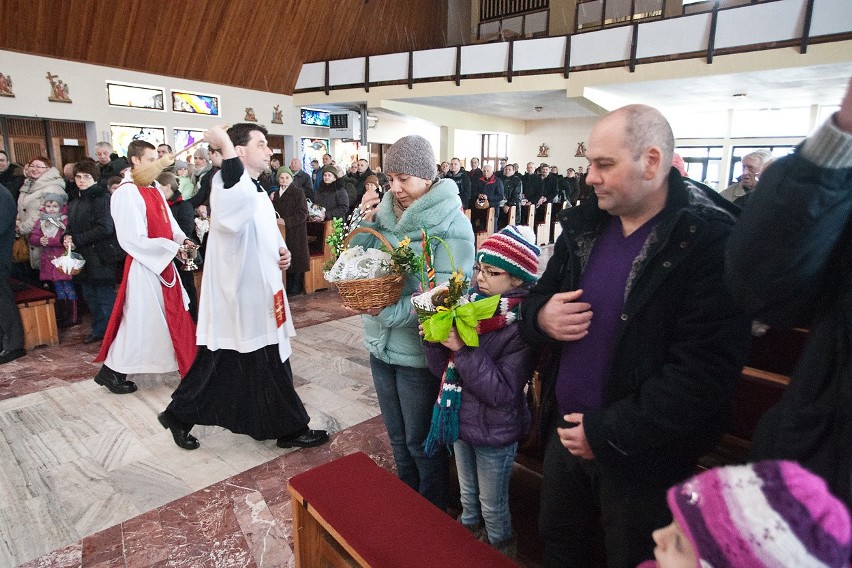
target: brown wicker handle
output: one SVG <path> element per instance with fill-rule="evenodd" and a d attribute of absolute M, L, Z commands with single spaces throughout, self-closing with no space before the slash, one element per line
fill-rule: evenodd
<path fill-rule="evenodd" d="M 361 233 L 367 233 L 371 234 L 376 237 L 382 242 L 389 252 L 393 250 L 393 248 L 387 240 L 382 234 L 375 230 L 371 228 L 367 227 L 358 227 L 350 232 L 344 239 L 344 246 L 348 245 L 349 242 L 354 235 Z"/>

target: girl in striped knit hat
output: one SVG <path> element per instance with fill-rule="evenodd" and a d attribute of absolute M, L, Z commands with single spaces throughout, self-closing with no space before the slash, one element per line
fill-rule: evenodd
<path fill-rule="evenodd" d="M 509 480 L 519 440 L 527 433 L 532 418 L 523 391 L 534 367 L 534 350 L 522 340 L 516 322 L 520 305 L 537 279 L 540 250 L 531 229 L 524 226 L 509 226 L 485 240 L 476 254 L 473 285 L 466 299 L 474 301 L 499 294 L 501 300 L 494 315 L 478 322 L 479 347 L 467 347 L 453 327 L 446 341 L 426 344 L 427 359 L 431 372 L 444 377 L 441 390 L 451 389 L 457 402 L 450 408 L 437 404 L 425 452 L 446 451 L 441 445 L 451 445 L 456 460 L 463 510 L 459 520 L 479 537 L 510 557 L 517 555 L 509 509 Z"/>
<path fill-rule="evenodd" d="M 844 505 L 829 492 L 824 481 L 792 461 L 765 461 L 746 465 L 713 468 L 669 489 L 667 499 L 674 518 L 672 524 L 653 532 L 656 560 L 644 562 L 637 568 L 838 568 L 850 566 L 850 516 Z"/>

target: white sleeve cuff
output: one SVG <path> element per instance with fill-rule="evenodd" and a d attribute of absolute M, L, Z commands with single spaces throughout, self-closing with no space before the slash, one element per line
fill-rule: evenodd
<path fill-rule="evenodd" d="M 821 167 L 831 169 L 852 168 L 852 135 L 841 130 L 835 125 L 832 117 L 828 120 L 810 136 L 805 141 L 801 150 L 801 155 L 809 161 Z"/>

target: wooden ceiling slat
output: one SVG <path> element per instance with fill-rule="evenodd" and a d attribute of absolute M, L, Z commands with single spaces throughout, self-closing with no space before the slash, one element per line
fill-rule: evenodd
<path fill-rule="evenodd" d="M 51 57 L 260 90 L 292 94 L 302 63 L 439 47 L 444 46 L 443 15 L 447 14 L 447 0 L 424 1 L 420 0 L 373 1 L 357 0 L 290 0 L 270 1 L 248 0 L 190 0 L 179 2 L 155 2 L 135 0 L 4 0 L 0 5 L 0 49 L 30 53 Z"/>

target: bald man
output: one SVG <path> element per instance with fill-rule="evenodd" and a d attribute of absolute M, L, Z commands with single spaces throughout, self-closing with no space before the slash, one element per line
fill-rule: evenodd
<path fill-rule="evenodd" d="M 308 199 L 312 199 L 313 195 L 313 184 L 311 178 L 311 176 L 302 169 L 302 164 L 299 158 L 295 157 L 291 159 L 289 167 L 293 174 L 293 180 L 292 185 L 295 187 L 300 188 Z"/>
<path fill-rule="evenodd" d="M 545 545 L 544 566 L 590 567 L 603 546 L 609 568 L 632 568 L 653 555 L 652 531 L 672 522 L 665 498 L 666 488 L 692 474 L 697 458 L 715 445 L 730 419 L 732 393 L 744 361 L 749 329 L 748 319 L 736 309 L 723 284 L 723 257 L 725 242 L 734 223 L 734 206 L 712 191 L 691 184 L 671 168 L 674 140 L 668 121 L 654 108 L 633 104 L 606 115 L 591 131 L 586 157 L 589 161 L 587 179 L 597 197 L 559 214 L 563 230 L 544 275 L 522 306 L 521 332 L 530 344 L 549 344 L 551 356 L 543 381 L 542 417 L 546 438 L 539 526 Z M 603 543 L 590 537 L 603 533 Z"/>

